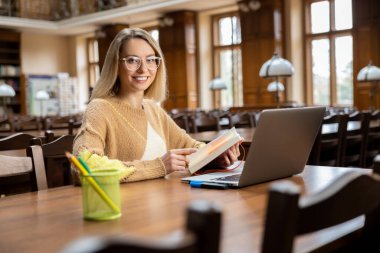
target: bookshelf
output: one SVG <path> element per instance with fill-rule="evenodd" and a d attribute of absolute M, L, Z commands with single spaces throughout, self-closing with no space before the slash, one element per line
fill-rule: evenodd
<path fill-rule="evenodd" d="M 21 70 L 20 47 L 20 33 L 10 30 L 0 29 L 0 80 L 4 80 L 5 82 L 13 87 L 16 93 L 15 97 L 11 98 L 11 102 L 7 105 L 13 110 L 14 113 L 24 113 L 24 105 L 23 92 L 21 86 Z"/>

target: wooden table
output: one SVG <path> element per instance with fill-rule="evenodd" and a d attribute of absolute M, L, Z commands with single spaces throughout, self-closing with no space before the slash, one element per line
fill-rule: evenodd
<path fill-rule="evenodd" d="M 186 208 L 191 200 L 204 199 L 215 202 L 223 210 L 221 252 L 259 252 L 260 245 L 262 238 L 263 226 L 269 182 L 239 189 L 224 190 L 194 189 L 174 178 L 151 180 L 121 185 L 122 207 L 122 217 L 118 220 L 103 222 L 84 221 L 82 217 L 81 188 L 71 186 L 12 196 L 0 199 L 0 252 L 56 252 L 60 250 L 73 240 L 86 235 L 105 235 L 164 236 L 176 231 L 180 231 L 184 228 Z M 301 186 L 305 194 L 318 191 L 344 172 L 351 170 L 356 170 L 361 173 L 368 173 L 369 170 L 362 169 L 327 167 L 307 166 L 302 174 L 294 176 L 289 179 Z M 363 223 L 362 219 L 357 219 L 345 226 L 335 227 L 326 232 L 309 235 L 298 240 L 296 245 L 297 251 L 308 250 L 329 240 L 340 234 L 358 229 Z"/>

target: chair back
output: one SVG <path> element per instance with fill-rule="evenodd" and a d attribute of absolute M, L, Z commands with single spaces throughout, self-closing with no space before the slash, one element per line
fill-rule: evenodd
<path fill-rule="evenodd" d="M 324 117 L 318 134 L 315 141 L 310 155 L 308 164 L 314 165 L 335 166 L 341 166 L 343 145 L 347 134 L 347 129 L 348 115 L 344 114 L 335 114 Z"/>
<path fill-rule="evenodd" d="M 47 130 L 62 129 L 66 129 L 68 130 L 67 134 L 72 135 L 74 135 L 75 130 L 79 128 L 81 128 L 80 127 L 82 123 L 82 118 L 80 114 L 75 114 L 77 115 L 59 116 L 52 116 L 45 118 L 44 123 L 44 129 Z"/>
<path fill-rule="evenodd" d="M 188 134 L 190 131 L 189 118 L 187 114 L 183 112 L 178 112 L 180 113 L 172 114 L 171 117 L 176 124 L 181 128 L 184 129 Z"/>
<path fill-rule="evenodd" d="M 369 125 L 371 114 L 368 112 L 357 112 L 349 115 L 348 120 L 348 129 L 346 138 L 344 140 L 342 150 L 342 160 L 341 165 L 346 167 L 348 166 L 363 167 L 365 166 L 366 152 L 368 136 Z"/>
<path fill-rule="evenodd" d="M 1 128 L 0 132 L 11 133 L 15 132 L 15 126 L 13 118 L 13 114 L 12 116 L 8 116 L 2 117 L 0 119 L 0 128 Z"/>
<path fill-rule="evenodd" d="M 16 133 L 7 137 L 0 139 L 0 151 L 16 150 L 25 149 L 28 147 L 32 139 L 36 137 L 34 136 L 23 133 Z"/>
<path fill-rule="evenodd" d="M 220 208 L 207 201 L 198 200 L 191 203 L 187 210 L 187 215 L 186 230 L 184 234 L 157 238 L 145 238 L 133 236 L 121 237 L 115 237 L 95 236 L 82 238 L 68 245 L 61 253 L 77 253 L 82 252 L 93 253 L 97 252 L 108 253 L 122 253 L 126 252 L 133 253 L 149 253 L 153 252 L 160 253 L 219 253 L 221 230 L 221 213 Z"/>
<path fill-rule="evenodd" d="M 0 194 L 8 195 L 46 189 L 46 177 L 44 168 L 35 169 L 33 162 L 30 157 L 27 157 L 27 150 L 34 136 L 22 133 L 18 133 L 5 138 L 0 139 L 0 162 L 2 165 L 0 169 Z M 41 139 L 39 139 L 40 143 Z"/>
<path fill-rule="evenodd" d="M 15 131 L 20 132 L 31 130 L 35 130 L 39 131 L 42 130 L 42 122 L 40 117 L 23 115 L 17 115 L 15 116 L 14 117 Z"/>
<path fill-rule="evenodd" d="M 49 188 L 67 185 L 73 184 L 73 181 L 71 173 L 71 166 L 65 155 L 65 151 L 71 151 L 73 146 L 74 136 L 72 135 L 64 135 L 53 141 L 45 144 L 39 143 L 40 148 L 41 147 L 43 159 L 44 163 L 39 165 L 44 167 L 46 171 L 47 182 Z M 39 156 L 32 156 L 32 160 L 39 159 Z M 38 140 L 35 141 L 38 143 Z"/>
<path fill-rule="evenodd" d="M 75 135 L 77 130 L 81 127 L 82 123 L 82 120 L 69 119 L 71 120 L 69 120 L 68 133 L 70 135 Z"/>
<path fill-rule="evenodd" d="M 371 113 L 369 126 L 367 142 L 367 146 L 365 154 L 365 162 L 364 167 L 371 167 L 373 164 L 374 157 L 378 154 L 380 154 L 380 110 L 378 110 Z"/>
<path fill-rule="evenodd" d="M 221 126 L 219 121 L 219 117 L 213 115 L 205 114 L 197 114 L 192 116 L 191 120 L 192 132 L 195 133 L 205 131 L 217 131 L 221 130 Z"/>
<path fill-rule="evenodd" d="M 323 249 L 330 253 L 334 249 L 351 248 L 356 247 L 357 251 L 351 252 L 378 252 L 373 249 L 377 247 L 379 243 L 378 238 L 373 239 L 375 235 L 379 235 L 380 225 L 379 219 L 380 209 L 380 179 L 378 174 L 366 174 L 355 172 L 350 172 L 341 176 L 334 182 L 320 192 L 309 196 L 300 197 L 301 188 L 289 181 L 285 181 L 273 183 L 270 188 L 266 216 L 264 237 L 262 245 L 262 252 L 267 253 L 267 252 L 288 253 L 292 252 L 295 238 L 300 235 L 317 231 L 334 226 L 361 216 L 365 214 L 365 224 L 363 229 L 354 233 L 348 235 L 344 238 L 331 239 L 329 243 L 318 248 L 319 252 L 324 252 Z"/>
<path fill-rule="evenodd" d="M 256 126 L 255 121 L 254 115 L 248 112 L 236 112 L 238 113 L 233 113 L 230 115 L 229 116 L 229 128 L 235 127 L 236 128 L 251 128 Z"/>

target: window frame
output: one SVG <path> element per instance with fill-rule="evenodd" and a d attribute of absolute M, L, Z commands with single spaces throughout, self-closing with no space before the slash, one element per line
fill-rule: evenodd
<path fill-rule="evenodd" d="M 224 51 L 230 51 L 234 52 L 236 50 L 241 50 L 241 38 L 239 43 L 232 44 L 226 45 L 221 45 L 218 43 L 219 33 L 218 24 L 220 19 L 224 18 L 233 17 L 237 17 L 240 24 L 240 16 L 238 11 L 230 11 L 232 12 L 227 12 L 214 15 L 211 16 L 212 34 L 212 46 L 211 44 L 212 52 L 212 61 L 213 77 L 221 76 L 220 69 L 221 64 L 219 57 L 220 53 Z M 238 106 L 239 104 L 237 101 L 240 99 L 243 104 L 243 95 L 239 98 L 239 84 L 238 75 L 234 73 L 236 69 L 232 69 L 233 75 L 232 86 L 233 84 L 233 98 L 232 96 L 233 104 L 229 106 Z M 240 68 L 242 68 L 242 63 L 240 60 Z M 240 84 L 240 89 L 243 89 L 241 82 Z"/>
<path fill-rule="evenodd" d="M 97 84 L 95 83 L 99 80 L 95 77 L 97 76 L 99 79 L 100 74 L 99 55 L 97 57 L 93 54 L 92 56 L 91 52 L 95 52 L 94 44 L 95 42 L 97 43 L 98 41 L 96 37 L 90 37 L 86 39 L 86 48 L 87 58 L 87 62 L 88 70 L 87 68 L 88 82 L 88 88 L 91 90 Z M 95 70 L 96 71 L 97 68 L 98 70 L 98 74 L 92 72 Z M 94 83 L 92 83 L 93 79 L 92 77 L 96 78 Z"/>
<path fill-rule="evenodd" d="M 330 57 L 330 91 L 329 106 L 353 106 L 354 102 L 354 94 L 352 94 L 352 104 L 337 104 L 337 83 L 335 59 L 335 41 L 337 37 L 347 36 L 351 36 L 353 40 L 353 26 L 349 29 L 339 30 L 335 30 L 335 0 L 304 0 L 304 12 L 305 27 L 304 31 L 305 55 L 305 59 L 307 100 L 308 104 L 315 105 L 313 94 L 312 61 L 312 47 L 311 45 L 313 40 L 324 39 L 329 39 Z M 330 28 L 328 32 L 318 33 L 311 33 L 311 3 L 322 2 L 323 1 L 328 1 L 330 10 Z M 354 93 L 354 78 L 352 84 Z M 354 62 L 354 52 L 352 56 Z"/>

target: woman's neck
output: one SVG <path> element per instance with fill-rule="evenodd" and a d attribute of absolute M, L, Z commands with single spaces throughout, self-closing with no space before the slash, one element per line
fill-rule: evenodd
<path fill-rule="evenodd" d="M 137 109 L 142 109 L 143 95 L 131 94 L 129 94 L 124 95 L 119 95 L 118 97 L 121 101 L 126 103 L 130 106 Z"/>

